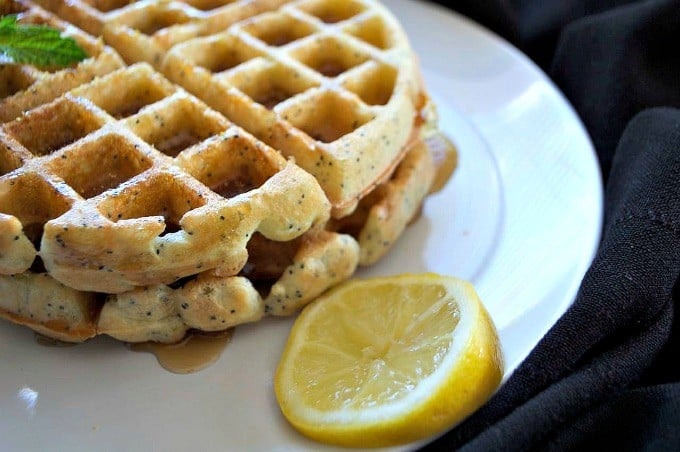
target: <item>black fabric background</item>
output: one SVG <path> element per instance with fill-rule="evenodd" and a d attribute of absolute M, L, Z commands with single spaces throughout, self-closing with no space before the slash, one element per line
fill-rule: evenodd
<path fill-rule="evenodd" d="M 468 16 L 496 32 L 523 51 L 551 77 L 573 105 L 588 130 L 597 151 L 605 186 L 605 222 L 598 254 L 584 278 L 575 303 L 542 340 L 502 388 L 484 407 L 442 438 L 426 446 L 426 450 L 648 450 L 680 451 L 680 0 L 460 0 L 440 3 Z"/>

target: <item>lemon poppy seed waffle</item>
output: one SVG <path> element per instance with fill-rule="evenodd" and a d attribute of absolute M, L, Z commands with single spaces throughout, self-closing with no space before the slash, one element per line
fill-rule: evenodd
<path fill-rule="evenodd" d="M 333 206 L 333 216 L 339 218 L 352 213 L 361 199 L 390 177 L 407 151 L 424 138 L 423 129 L 436 130 L 436 117 L 420 80 L 416 61 L 403 30 L 390 13 L 378 2 L 316 0 L 294 1 L 186 1 L 98 2 L 38 0 L 44 5 L 83 26 L 102 32 L 107 40 L 131 61 L 143 60 L 155 64 L 170 78 L 285 155 L 294 157 L 297 163 L 319 180 Z M 396 225 L 393 230 L 402 230 L 407 216 L 389 219 Z M 157 54 L 169 50 L 163 57 L 146 57 L 141 54 L 152 47 Z M 395 242 L 383 240 L 383 253 L 371 253 L 375 261 Z M 422 187 L 430 179 L 420 176 Z M 97 18 L 95 29 L 91 25 L 93 16 Z M 185 16 L 179 17 L 176 11 L 185 11 Z"/>
<path fill-rule="evenodd" d="M 93 35 L 103 37 L 107 43 L 113 46 L 128 63 L 145 61 L 159 68 L 166 51 L 175 44 L 197 36 L 202 36 L 221 31 L 238 21 L 278 7 L 288 0 L 182 0 L 176 1 L 160 0 L 34 0 L 40 5 Z"/>
<path fill-rule="evenodd" d="M 91 2 L 38 0 L 41 5 L 104 39 L 130 64 L 106 75 L 87 77 L 30 106 L 22 106 L 0 127 L 0 284 L 8 295 L 0 304 L 0 315 L 62 340 L 77 341 L 102 333 L 126 341 L 179 342 L 189 329 L 216 331 L 271 315 L 290 315 L 334 284 L 350 277 L 358 264 L 369 265 L 383 256 L 418 212 L 435 179 L 445 178 L 437 164 L 430 138 L 444 139 L 436 130 L 436 118 L 418 76 L 416 63 L 400 26 L 376 1 L 284 1 Z M 94 40 L 119 66 L 123 66 L 113 49 Z M 13 3 L 50 15 L 22 0 Z"/>
<path fill-rule="evenodd" d="M 333 206 L 335 218 L 351 213 L 361 198 L 390 176 L 405 153 L 409 141 L 418 138 L 418 117 L 428 100 L 419 78 L 416 60 L 401 26 L 381 4 L 372 0 L 224 1 L 139 1 L 37 0 L 40 4 L 91 32 L 99 34 L 130 63 L 146 61 L 228 118 L 285 155 L 295 157 L 297 163 L 319 180 Z"/>
<path fill-rule="evenodd" d="M 129 341 L 148 340 L 177 341 L 191 328 L 211 331 L 258 319 L 266 312 L 266 304 L 249 279 L 238 275 L 248 261 L 247 244 L 255 233 L 272 242 L 289 241 L 304 235 L 314 246 L 298 247 L 295 259 L 317 261 L 318 292 L 353 273 L 359 248 L 351 238 L 320 230 L 328 218 L 331 206 L 314 178 L 192 96 L 164 79 L 145 63 L 124 68 L 75 89 L 2 125 L 0 139 L 6 160 L 22 161 L 21 166 L 0 177 L 0 206 L 3 237 L 0 269 L 5 288 L 3 306 L 6 317 L 26 323 L 52 336 L 76 340 L 66 330 L 52 334 L 48 319 L 62 312 L 72 316 L 62 322 L 92 323 L 82 335 L 104 333 Z M 181 286 L 169 287 L 182 278 L 193 278 Z M 54 297 L 56 292 L 65 292 L 58 302 Z M 335 271 L 326 276 L 325 264 Z M 34 293 L 21 292 L 30 285 Z M 334 257 L 340 245 L 342 257 Z M 205 297 L 210 293 L 230 296 Z"/>
<path fill-rule="evenodd" d="M 405 153 L 410 141 L 417 139 L 419 113 L 425 102 L 413 56 L 404 35 L 388 13 L 376 2 L 338 1 L 290 2 L 275 11 L 267 12 L 235 24 L 223 32 L 177 44 L 166 54 L 162 70 L 172 80 L 181 85 L 285 155 L 294 157 L 298 164 L 318 179 L 332 204 L 334 217 L 342 217 L 353 211 L 359 200 L 391 175 Z"/>

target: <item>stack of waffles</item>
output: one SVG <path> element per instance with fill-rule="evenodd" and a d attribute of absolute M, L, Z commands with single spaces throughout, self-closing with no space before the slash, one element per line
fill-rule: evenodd
<path fill-rule="evenodd" d="M 47 24 L 74 38 L 90 56 L 68 68 L 40 68 L 10 63 L 0 67 L 0 315 L 52 338 L 76 343 L 102 333 L 126 342 L 178 342 L 191 330 L 219 331 L 269 315 L 290 315 L 332 286 L 350 277 L 359 265 L 371 265 L 384 256 L 419 210 L 426 196 L 444 183 L 455 167 L 455 151 L 436 129 L 436 115 L 421 82 L 416 60 L 400 25 L 383 6 L 373 0 L 175 0 L 6 0 L 0 7 L 0 15 L 16 14 L 20 23 Z"/>

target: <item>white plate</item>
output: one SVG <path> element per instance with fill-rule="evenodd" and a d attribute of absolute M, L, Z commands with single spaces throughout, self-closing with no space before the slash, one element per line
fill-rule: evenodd
<path fill-rule="evenodd" d="M 397 248 L 366 275 L 428 270 L 472 279 L 499 329 L 507 366 L 506 378 L 570 304 L 597 245 L 601 223 L 602 195 L 599 173 L 590 140 L 570 107 L 546 77 L 515 49 L 480 27 L 444 9 L 411 0 L 387 0 L 386 5 L 401 19 L 422 61 L 427 84 L 439 106 L 443 128 L 460 148 L 460 168 L 444 191 L 428 200 L 422 218 L 407 231 Z M 1 321 L 0 326 L 0 434 L 2 449 L 99 450 L 201 450 L 215 447 L 224 450 L 317 450 L 320 446 L 297 435 L 279 415 L 272 388 L 272 375 L 291 323 L 274 319 L 237 329 L 232 342 L 215 365 L 199 373 L 181 376 L 162 370 L 151 355 L 128 352 L 121 344 L 101 338 L 74 348 L 46 348 L 36 344 L 30 331 Z"/>

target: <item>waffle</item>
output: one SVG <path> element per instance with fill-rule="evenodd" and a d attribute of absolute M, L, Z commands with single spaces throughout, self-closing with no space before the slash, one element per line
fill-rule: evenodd
<path fill-rule="evenodd" d="M 37 0 L 41 4 L 94 34 L 99 34 L 130 63 L 145 61 L 272 147 L 291 157 L 319 180 L 333 206 L 335 218 L 352 213 L 360 199 L 391 174 L 403 156 L 409 141 L 418 137 L 414 122 L 426 101 L 410 46 L 400 26 L 387 10 L 375 1 L 304 0 L 300 1 L 264 0 L 230 2 L 190 0 L 183 2 L 70 0 Z"/>
<path fill-rule="evenodd" d="M 269 10 L 274 9 L 287 2 L 284 0 L 193 0 L 167 1 L 149 0 L 136 2 L 132 0 L 35 0 L 41 5 L 95 36 L 103 36 L 107 43 L 113 46 L 128 63 L 145 61 L 157 67 L 162 63 L 165 52 L 175 44 L 194 37 L 207 35 L 223 30 L 236 22 Z"/>
<path fill-rule="evenodd" d="M 360 265 L 371 265 L 383 257 L 396 242 L 408 224 L 418 215 L 420 207 L 434 180 L 436 170 L 432 154 L 425 142 L 419 140 L 414 144 L 389 181 L 380 185 L 362 200 L 352 215 L 333 222 L 329 225 L 330 229 L 349 233 L 357 238 L 360 248 Z"/>
<path fill-rule="evenodd" d="M 17 290 L 24 281 L 12 277 L 32 271 L 38 252 L 52 286 L 90 294 L 91 304 L 97 301 L 96 293 L 116 294 L 106 299 L 95 330 L 134 342 L 144 333 L 147 340 L 177 340 L 170 332 L 179 329 L 165 325 L 154 329 L 155 312 L 171 298 L 187 319 L 181 334 L 190 328 L 210 329 L 211 310 L 204 304 L 199 310 L 207 319 L 192 319 L 193 310 L 181 307 L 204 291 L 232 290 L 229 277 L 237 275 L 248 261 L 247 245 L 250 237 L 256 233 L 272 241 L 289 241 L 321 227 L 329 217 L 330 205 L 316 180 L 293 163 L 164 78 L 144 63 L 115 71 L 75 89 L 1 126 L 0 139 L 9 161 L 22 162 L 20 166 L 0 178 L 1 221 L 5 229 L 1 267 L 6 285 L 16 281 Z M 136 335 L 118 333 L 111 318 L 118 316 L 129 321 L 135 315 L 108 307 L 141 297 L 137 293 L 154 293 L 155 310 L 145 306 L 142 319 L 148 327 L 137 329 Z M 227 298 L 229 312 L 238 308 L 239 314 L 217 325 L 222 328 L 262 317 L 266 305 L 252 285 L 241 279 L 240 288 L 250 287 L 247 307 L 236 297 Z M 198 277 L 176 289 L 167 285 L 200 273 Z M 344 278 L 354 271 L 351 256 L 346 271 L 337 273 Z M 19 306 L 2 308 L 19 316 Z M 325 288 L 333 281 L 327 277 Z"/>
<path fill-rule="evenodd" d="M 371 265 L 387 253 L 419 211 L 427 193 L 447 179 L 454 167 L 437 163 L 440 152 L 456 153 L 451 147 L 431 145 L 444 139 L 436 132 L 436 115 L 419 78 L 417 65 L 401 28 L 382 6 L 370 0 L 237 1 L 211 0 L 164 1 L 72 0 L 13 0 L 7 13 L 21 13 L 21 20 L 52 24 L 74 36 L 91 57 L 72 67 L 51 72 L 18 65 L 1 66 L 8 80 L 0 136 L 0 285 L 7 296 L 0 300 L 0 315 L 54 338 L 76 342 L 102 333 L 127 342 L 178 342 L 190 330 L 219 331 L 269 315 L 290 315 L 337 282 L 349 278 L 359 265 Z M 33 88 L 45 93 L 30 101 Z M 63 19 L 100 38 L 95 39 Z"/>
<path fill-rule="evenodd" d="M 308 1 L 289 3 L 276 12 L 268 12 L 234 25 L 225 32 L 177 44 L 165 57 L 162 70 L 172 80 L 181 85 L 285 155 L 294 157 L 298 164 L 317 178 L 332 204 L 334 217 L 342 217 L 353 211 L 359 201 L 379 183 L 387 179 L 403 156 L 408 145 L 418 134 L 414 123 L 424 102 L 411 52 L 400 29 L 386 18 L 390 17 L 376 3 Z"/>

